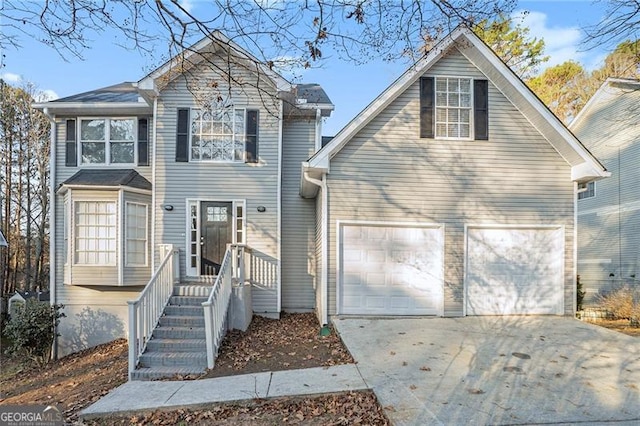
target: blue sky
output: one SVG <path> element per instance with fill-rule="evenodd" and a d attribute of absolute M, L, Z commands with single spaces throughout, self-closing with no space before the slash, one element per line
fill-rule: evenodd
<path fill-rule="evenodd" d="M 0 70 L 0 76 L 9 83 L 19 85 L 24 82 L 30 82 L 53 98 L 66 96 L 126 81 L 137 81 L 155 66 L 151 59 L 133 51 L 128 51 L 117 45 L 114 37 L 107 34 L 95 41 L 92 49 L 84 53 L 84 60 L 75 59 L 63 60 L 57 52 L 35 41 L 23 37 L 21 50 L 5 50 L 4 68 Z M 570 59 L 580 62 L 589 69 L 597 67 L 607 54 L 605 50 L 584 51 L 580 44 L 582 37 L 581 27 L 596 23 L 602 15 L 604 9 L 602 4 L 584 0 L 562 1 L 521 1 L 516 9 L 529 11 L 523 25 L 530 27 L 530 35 L 545 39 L 547 53 L 551 58 L 546 66 L 558 64 Z M 322 63 L 321 67 L 304 71 L 300 82 L 322 84 L 336 107 L 332 117 L 325 122 L 323 134 L 334 135 L 405 70 L 406 64 L 396 64 L 377 61 L 358 66 L 350 63 L 329 60 Z M 197 9 L 198 1 L 190 0 L 191 6 Z"/>

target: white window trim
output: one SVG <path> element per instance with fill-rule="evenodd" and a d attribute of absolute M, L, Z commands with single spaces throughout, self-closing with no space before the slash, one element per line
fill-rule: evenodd
<path fill-rule="evenodd" d="M 76 125 L 77 163 L 79 166 L 84 168 L 109 166 L 120 167 L 134 166 L 138 164 L 138 118 L 127 116 L 122 117 L 118 116 L 108 117 L 89 117 L 84 116 L 76 118 Z M 110 120 L 134 120 L 134 129 L 133 133 L 134 139 L 134 157 L 132 163 L 113 163 L 110 161 L 111 157 L 110 125 L 109 124 Z M 82 144 L 81 125 L 83 120 L 105 120 L 105 163 L 86 163 L 82 161 Z"/>
<path fill-rule="evenodd" d="M 469 77 L 452 75 L 433 75 L 434 80 L 434 98 L 433 102 L 434 108 L 434 115 L 433 119 L 434 131 L 434 140 L 447 140 L 470 141 L 475 140 L 475 128 L 474 121 L 475 111 L 474 100 L 475 96 L 474 89 L 474 83 L 475 79 L 473 77 Z M 437 131 L 437 112 L 438 108 L 437 103 L 437 79 L 462 79 L 470 81 L 470 105 L 469 112 L 470 110 L 469 125 L 469 137 L 460 137 L 438 136 Z M 439 107 L 447 109 L 450 107 Z"/>
<path fill-rule="evenodd" d="M 147 267 L 149 264 L 149 208 L 148 204 L 139 202 L 127 201 L 125 203 L 123 215 L 125 220 L 124 227 L 123 247 L 124 257 L 124 267 Z M 129 221 L 128 211 L 128 206 L 133 205 L 144 207 L 145 220 L 144 253 L 144 263 L 131 263 L 129 260 L 129 253 L 127 249 L 128 245 L 129 236 L 128 219 Z"/>
<path fill-rule="evenodd" d="M 587 182 L 584 187 L 581 187 L 579 183 L 578 188 L 578 192 L 577 190 L 578 195 L 577 197 L 578 201 L 580 201 L 588 199 L 592 199 L 596 198 L 597 193 L 596 192 L 596 186 L 597 186 L 595 181 L 590 181 L 592 182 Z M 593 185 L 593 195 L 588 195 L 589 191 L 589 185 Z M 585 194 L 585 196 L 581 197 L 580 196 L 581 194 Z"/>
<path fill-rule="evenodd" d="M 189 160 L 190 162 L 205 163 L 223 163 L 227 164 L 236 163 L 246 163 L 246 137 L 243 144 L 243 149 L 241 158 L 237 160 L 235 158 L 235 151 L 233 156 L 234 160 L 197 159 L 193 158 L 193 149 L 192 145 L 193 135 L 193 120 L 195 115 L 194 112 L 203 110 L 205 108 L 191 108 L 189 112 L 189 134 L 188 138 Z M 234 126 L 233 124 L 234 131 L 233 135 L 234 145 L 236 136 L 235 129 L 235 110 L 242 110 L 244 117 L 244 135 L 246 136 L 246 130 L 247 110 L 252 109 L 247 106 L 235 106 L 232 104 L 225 107 L 233 110 Z"/>
<path fill-rule="evenodd" d="M 70 245 L 69 255 L 71 258 L 70 264 L 74 266 L 91 268 L 110 267 L 114 267 L 118 266 L 118 261 L 120 254 L 119 246 L 120 224 L 118 218 L 119 217 L 118 212 L 119 204 L 117 199 L 90 199 L 84 198 L 74 199 L 72 198 L 70 202 L 71 206 L 70 223 L 70 230 L 73 232 L 69 235 Z M 94 264 L 88 263 L 81 263 L 76 260 L 76 240 L 77 236 L 76 211 L 76 202 L 99 203 L 113 203 L 116 209 L 115 214 L 116 218 L 115 229 L 115 237 L 116 239 L 114 261 L 113 263 Z"/>
<path fill-rule="evenodd" d="M 190 277 L 195 277 L 200 276 L 200 260 L 201 258 L 199 241 L 201 236 L 201 202 L 223 202 L 232 204 L 232 244 L 244 245 L 247 244 L 247 204 L 245 199 L 219 199 L 197 198 L 186 199 L 186 211 L 185 209 L 186 220 L 185 245 L 186 249 L 186 275 Z M 195 240 L 196 251 L 195 255 L 196 259 L 196 266 L 192 268 L 190 260 L 194 254 L 191 250 L 193 241 L 191 239 L 191 207 L 196 205 L 196 220 L 197 224 Z M 243 226 L 241 232 L 243 241 L 237 241 L 237 237 L 238 233 L 237 224 L 238 219 L 237 214 L 237 206 L 242 207 L 243 217 Z"/>

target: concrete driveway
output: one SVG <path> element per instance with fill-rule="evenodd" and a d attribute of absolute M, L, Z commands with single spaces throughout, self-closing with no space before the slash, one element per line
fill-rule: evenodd
<path fill-rule="evenodd" d="M 376 394 L 387 415 L 395 425 L 465 424 L 482 425 L 587 423 L 640 424 L 640 339 L 618 333 L 572 319 L 557 317 L 469 317 L 465 318 L 377 319 L 339 318 L 333 322 L 357 362 L 361 375 Z"/>

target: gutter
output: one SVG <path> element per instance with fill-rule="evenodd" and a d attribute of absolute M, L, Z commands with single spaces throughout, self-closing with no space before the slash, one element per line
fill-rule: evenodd
<path fill-rule="evenodd" d="M 56 141 L 57 125 L 55 120 L 55 116 L 50 113 L 49 108 L 44 107 L 42 111 L 49 120 L 51 124 L 50 137 L 50 182 L 49 186 L 50 208 L 50 222 L 49 226 L 50 230 L 49 266 L 50 270 L 49 276 L 50 304 L 53 305 L 57 304 L 56 266 L 57 263 L 55 255 L 56 237 L 56 193 L 55 189 L 56 175 Z M 57 327 L 54 330 L 54 337 L 52 349 L 52 359 L 58 359 L 58 336 Z"/>
<path fill-rule="evenodd" d="M 308 171 L 303 171 L 303 179 L 310 183 L 319 187 L 321 191 L 322 215 L 321 230 L 322 234 L 321 263 L 321 277 L 320 281 L 321 289 L 321 298 L 323 306 L 321 317 L 322 326 L 328 325 L 328 310 L 329 306 L 328 293 L 328 253 L 329 253 L 327 241 L 328 237 L 328 189 L 326 181 L 326 174 L 323 173 L 322 180 L 312 178 L 308 175 Z"/>

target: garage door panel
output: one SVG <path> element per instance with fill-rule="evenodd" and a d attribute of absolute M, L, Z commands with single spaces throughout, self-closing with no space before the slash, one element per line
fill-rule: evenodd
<path fill-rule="evenodd" d="M 493 229 L 469 228 L 467 235 L 467 314 L 472 315 L 546 314 L 562 314 L 563 309 L 564 255 L 564 233 L 562 228 L 512 229 Z"/>
<path fill-rule="evenodd" d="M 341 228 L 341 275 L 340 279 L 341 313 L 349 314 L 376 315 L 441 315 L 443 302 L 443 230 L 438 227 L 413 227 L 391 226 L 346 225 Z"/>

